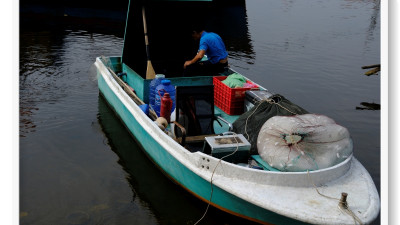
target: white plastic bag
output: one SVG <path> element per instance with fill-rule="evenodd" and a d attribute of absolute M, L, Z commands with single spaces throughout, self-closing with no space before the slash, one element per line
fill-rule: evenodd
<path fill-rule="evenodd" d="M 333 166 L 343 161 L 351 155 L 353 150 L 353 144 L 349 133 L 347 129 L 337 124 L 331 119 L 323 115 L 309 114 L 292 116 L 275 116 L 266 121 L 262 127 L 258 136 L 257 144 L 258 152 L 261 158 L 273 167 L 283 171 L 296 171 L 317 170 Z"/>

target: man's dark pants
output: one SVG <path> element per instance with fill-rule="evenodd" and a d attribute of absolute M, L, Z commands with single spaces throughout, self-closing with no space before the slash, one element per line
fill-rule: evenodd
<path fill-rule="evenodd" d="M 213 64 L 209 61 L 208 60 L 206 61 L 200 61 L 186 67 L 186 68 L 183 72 L 183 76 L 185 77 L 198 76 L 213 76 L 223 72 L 228 65 L 228 63 L 219 63 Z"/>

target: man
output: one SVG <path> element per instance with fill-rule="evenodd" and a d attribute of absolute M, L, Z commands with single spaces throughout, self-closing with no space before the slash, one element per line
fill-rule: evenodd
<path fill-rule="evenodd" d="M 224 68 L 228 66 L 228 59 L 227 61 L 228 54 L 226 50 L 225 45 L 220 36 L 216 34 L 211 32 L 207 32 L 202 29 L 194 29 L 192 32 L 192 36 L 194 40 L 200 40 L 199 48 L 198 52 L 195 57 L 191 60 L 186 61 L 184 64 L 184 76 L 197 76 L 201 75 L 206 76 L 215 75 L 224 71 Z M 206 54 L 208 60 L 201 61 Z"/>

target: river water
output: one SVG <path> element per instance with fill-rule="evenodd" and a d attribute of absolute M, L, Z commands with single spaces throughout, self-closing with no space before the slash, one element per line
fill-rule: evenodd
<path fill-rule="evenodd" d="M 125 10 L 80 9 L 86 17 L 74 17 L 70 15 L 55 19 L 37 8 L 30 12 L 21 14 L 20 39 L 20 79 L 20 224 L 194 224 L 204 213 L 206 205 L 188 194 L 170 181 L 151 163 L 99 95 L 93 63 L 98 55 L 117 56 L 122 54 Z M 370 0 L 306 1 L 279 0 L 275 1 L 247 0 L 245 7 L 245 40 L 227 37 L 230 65 L 236 70 L 275 93 L 279 93 L 310 112 L 327 115 L 350 130 L 353 139 L 355 156 L 367 169 L 380 193 L 380 109 L 380 75 L 365 76 L 361 66 L 380 63 L 380 1 Z M 202 224 L 251 224 L 211 208 Z M 375 110 L 366 110 L 371 104 Z M 105 17 L 93 18 L 101 13 Z M 378 219 L 373 224 L 381 224 Z"/>

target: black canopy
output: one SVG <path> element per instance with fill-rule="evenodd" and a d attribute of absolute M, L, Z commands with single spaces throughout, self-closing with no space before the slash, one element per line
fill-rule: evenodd
<path fill-rule="evenodd" d="M 191 33 L 193 24 L 198 23 L 202 23 L 207 31 L 216 32 L 225 40 L 239 35 L 243 40 L 243 36 L 248 41 L 247 33 L 245 4 L 244 0 L 185 1 L 164 1 L 156 0 L 150 1 L 130 0 L 130 5 L 127 20 L 122 61 L 131 68 L 143 77 L 145 76 L 147 61 L 142 14 L 142 6 L 145 7 L 150 54 L 150 58 L 155 71 L 164 74 L 168 77 L 174 77 L 181 76 L 183 69 L 183 65 L 185 61 L 193 58 L 197 51 L 199 43 L 192 40 Z M 249 40 L 245 46 L 249 46 Z"/>

